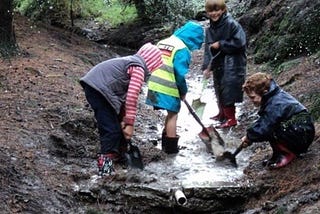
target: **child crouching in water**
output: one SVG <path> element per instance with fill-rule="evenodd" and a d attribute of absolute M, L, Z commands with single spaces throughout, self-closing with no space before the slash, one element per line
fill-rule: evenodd
<path fill-rule="evenodd" d="M 280 88 L 270 75 L 258 72 L 249 77 L 245 82 L 243 86 L 244 91 L 256 107 L 260 107 L 258 112 L 259 118 L 247 130 L 246 136 L 242 137 L 242 147 L 244 148 L 250 145 L 254 142 L 260 142 L 269 141 L 273 151 L 272 157 L 268 160 L 263 161 L 263 165 L 273 169 L 284 167 L 297 157 L 300 153 L 305 153 L 313 141 L 315 134 L 315 127 L 312 119 L 306 108 L 292 96 Z"/>

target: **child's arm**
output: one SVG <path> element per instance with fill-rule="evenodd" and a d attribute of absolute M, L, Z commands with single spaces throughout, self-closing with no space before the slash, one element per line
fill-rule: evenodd
<path fill-rule="evenodd" d="M 277 128 L 277 124 L 279 124 L 282 120 L 285 110 L 284 108 L 278 105 L 274 105 L 271 107 L 267 108 L 259 114 L 260 116 L 247 130 L 247 138 L 248 136 L 249 141 L 256 142 L 269 141 L 274 138 L 274 129 Z"/>
<path fill-rule="evenodd" d="M 137 106 L 139 94 L 141 90 L 144 79 L 144 71 L 141 67 L 137 66 L 132 66 L 128 69 L 128 73 L 130 76 L 130 80 L 127 93 L 125 105 L 125 115 L 123 119 L 123 123 L 122 124 L 124 123 L 123 127 L 123 131 L 127 139 L 132 137 L 133 131 L 133 127 L 137 112 Z"/>
<path fill-rule="evenodd" d="M 184 97 L 187 93 L 188 90 L 186 81 L 185 77 L 189 70 L 189 66 L 191 61 L 191 57 L 190 52 L 184 49 L 177 51 L 174 57 L 174 69 L 176 81 L 177 86 L 181 97 Z"/>

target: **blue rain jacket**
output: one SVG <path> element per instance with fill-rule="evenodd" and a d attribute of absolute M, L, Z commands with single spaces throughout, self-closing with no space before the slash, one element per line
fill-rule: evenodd
<path fill-rule="evenodd" d="M 200 49 L 204 40 L 204 32 L 203 27 L 199 24 L 193 21 L 189 21 L 184 25 L 180 28 L 175 31 L 173 35 L 182 40 L 186 47 L 177 51 L 174 57 L 173 64 L 177 86 L 179 90 L 180 96 L 185 96 L 188 90 L 186 81 L 185 76 L 188 72 L 191 61 L 191 52 L 195 50 Z M 153 106 L 157 108 L 168 110 L 174 112 L 179 112 L 181 107 L 181 102 L 180 98 L 175 97 L 160 93 L 151 91 L 148 91 L 148 98 L 150 93 L 154 93 L 150 96 L 154 98 L 152 99 L 147 98 L 146 103 Z"/>

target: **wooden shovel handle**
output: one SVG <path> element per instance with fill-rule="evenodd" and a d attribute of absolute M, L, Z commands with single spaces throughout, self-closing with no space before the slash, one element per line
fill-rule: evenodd
<path fill-rule="evenodd" d="M 208 131 L 204 125 L 201 121 L 200 119 L 194 110 L 187 101 L 185 98 L 184 100 L 183 100 L 187 107 L 189 111 L 195 119 L 201 126 L 202 127 L 205 134 L 209 137 L 209 138 L 211 142 L 211 137 Z"/>
<path fill-rule="evenodd" d="M 242 143 L 236 150 L 233 154 L 234 157 L 238 155 L 236 154 L 239 154 L 242 150 L 243 148 Z"/>

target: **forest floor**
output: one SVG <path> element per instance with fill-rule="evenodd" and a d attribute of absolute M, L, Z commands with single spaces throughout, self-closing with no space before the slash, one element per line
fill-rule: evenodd
<path fill-rule="evenodd" d="M 79 124 L 90 128 L 94 127 L 94 121 L 81 120 L 84 116 L 92 117 L 83 93 L 78 81 L 92 66 L 106 59 L 117 56 L 116 51 L 110 47 L 99 45 L 70 32 L 41 24 L 30 23 L 26 18 L 18 17 L 15 21 L 16 39 L 23 54 L 10 59 L 1 59 L 0 64 L 0 137 L 0 209 L 7 213 L 41 213 L 47 205 L 52 206 L 52 212 L 69 206 L 74 202 L 62 200 L 58 202 L 53 201 L 50 193 L 54 192 L 62 198 L 69 194 L 70 184 L 82 176 L 64 173 L 63 164 L 68 165 L 69 159 L 82 158 L 78 160 L 94 159 L 99 144 L 84 145 L 79 143 L 78 138 L 86 139 L 90 142 L 97 138 L 97 134 L 83 128 L 80 133 L 78 129 Z M 247 213 L 320 213 L 320 125 L 316 122 L 316 137 L 308 152 L 283 169 L 275 170 L 268 170 L 262 167 L 261 161 L 271 154 L 267 147 L 255 146 L 251 148 L 254 152 L 249 165 L 244 171 L 247 178 L 264 187 L 264 193 L 250 200 L 246 206 Z M 300 58 L 300 63 L 289 71 L 281 73 L 277 78 L 278 82 L 288 91 L 299 99 L 311 91 L 319 90 L 320 75 L 319 64 L 319 58 L 312 57 Z M 257 71 L 260 67 L 252 64 L 249 56 L 248 74 Z M 61 137 L 61 128 L 75 135 Z M 200 55 L 195 61 L 195 66 L 199 66 L 201 59 Z M 237 129 L 240 137 L 244 132 L 244 127 Z M 84 164 L 80 162 L 79 168 L 89 166 Z M 241 118 L 244 125 L 248 118 Z M 310 101 L 303 103 L 308 106 Z M 55 199 L 60 200 L 56 195 Z"/>

